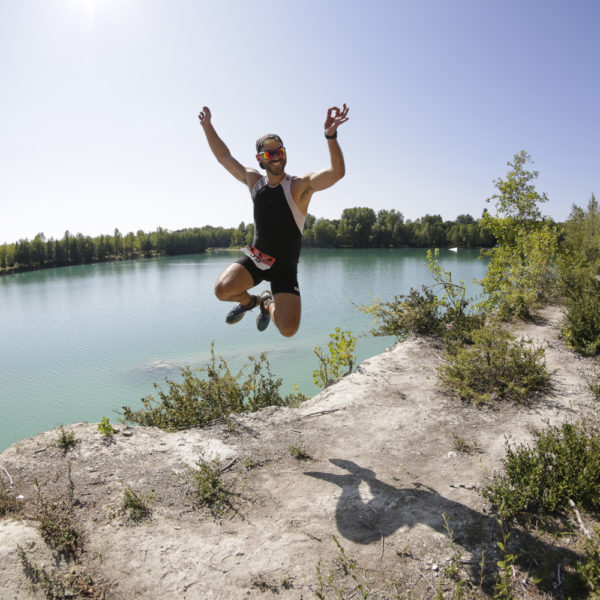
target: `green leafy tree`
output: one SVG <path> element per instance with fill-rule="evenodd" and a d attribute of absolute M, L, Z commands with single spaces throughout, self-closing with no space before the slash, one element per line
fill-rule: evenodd
<path fill-rule="evenodd" d="M 325 219 L 319 219 L 313 227 L 313 232 L 314 242 L 317 247 L 322 248 L 335 247 L 337 240 L 337 229 L 332 221 Z"/>
<path fill-rule="evenodd" d="M 46 239 L 43 233 L 38 233 L 34 239 L 31 245 L 31 254 L 32 264 L 37 267 L 41 268 L 45 265 L 47 256 Z"/>
<path fill-rule="evenodd" d="M 231 246 L 236 247 L 244 246 L 246 238 L 246 224 L 242 221 L 237 229 L 233 230 L 233 234 L 231 240 Z"/>
<path fill-rule="evenodd" d="M 403 244 L 404 234 L 404 218 L 402 214 L 393 209 L 391 210 L 378 210 L 376 223 L 373 227 L 371 237 L 371 244 L 374 246 L 397 246 Z"/>
<path fill-rule="evenodd" d="M 600 353 L 600 282 L 598 278 L 600 271 L 600 211 L 594 195 L 592 195 L 586 210 L 573 205 L 570 217 L 563 227 L 564 235 L 559 263 L 560 287 L 565 300 L 566 312 L 562 332 L 568 344 L 581 354 L 588 355 L 596 355 Z"/>
<path fill-rule="evenodd" d="M 538 204 L 547 201 L 546 195 L 537 192 L 532 182 L 538 175 L 538 171 L 529 171 L 524 167 L 532 160 L 525 151 L 521 151 L 507 164 L 511 167 L 505 179 L 498 178 L 494 183 L 499 192 L 486 201 L 496 200 L 496 215 L 485 212 L 481 220 L 482 227 L 494 236 L 498 245 L 487 252 L 491 259 L 487 274 L 481 283 L 487 296 L 483 306 L 489 310 L 497 310 L 501 319 L 528 318 L 550 295 L 556 274 L 555 263 L 558 244 L 558 234 L 556 226 L 550 220 L 543 220 Z"/>
<path fill-rule="evenodd" d="M 343 210 L 338 230 L 341 242 L 344 246 L 353 247 L 368 247 L 372 229 L 376 221 L 376 216 L 373 209 L 364 207 L 356 207 Z"/>

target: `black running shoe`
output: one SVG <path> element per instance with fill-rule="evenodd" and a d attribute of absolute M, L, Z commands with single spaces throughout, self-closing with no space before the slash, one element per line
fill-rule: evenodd
<path fill-rule="evenodd" d="M 230 324 L 234 324 L 240 321 L 244 316 L 247 311 L 251 310 L 256 307 L 259 302 L 259 298 L 256 296 L 252 296 L 252 299 L 249 305 L 245 305 L 239 304 L 236 307 L 229 311 L 226 317 L 226 323 Z"/>
<path fill-rule="evenodd" d="M 260 297 L 260 310 L 256 320 L 256 325 L 258 330 L 262 332 L 267 328 L 271 319 L 270 314 L 268 307 L 273 301 L 273 298 L 271 292 L 266 290 L 261 293 Z"/>

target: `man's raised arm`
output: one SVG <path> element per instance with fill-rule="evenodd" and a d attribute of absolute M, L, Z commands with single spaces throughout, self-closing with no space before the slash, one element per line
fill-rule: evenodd
<path fill-rule="evenodd" d="M 199 113 L 198 117 L 207 139 L 210 148 L 220 164 L 221 164 L 237 179 L 247 185 L 247 169 L 232 156 L 228 148 L 215 131 L 211 121 L 211 110 L 207 107 L 203 107 L 202 111 Z"/>
<path fill-rule="evenodd" d="M 310 176 L 308 184 L 309 189 L 313 192 L 322 190 L 331 186 L 345 175 L 345 165 L 343 155 L 337 139 L 337 130 L 340 125 L 348 120 L 348 116 L 349 108 L 344 104 L 342 109 L 335 107 L 329 108 L 324 126 L 324 132 L 327 139 L 330 155 L 331 164 L 330 168 L 314 173 Z"/>

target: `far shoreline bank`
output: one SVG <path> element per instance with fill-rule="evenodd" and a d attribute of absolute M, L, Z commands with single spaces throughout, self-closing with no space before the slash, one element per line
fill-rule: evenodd
<path fill-rule="evenodd" d="M 157 254 L 130 256 L 116 256 L 113 258 L 102 260 L 93 260 L 89 262 L 83 262 L 67 264 L 55 265 L 50 264 L 41 266 L 21 266 L 8 269 L 0 269 L 0 279 L 13 275 L 71 267 L 89 266 L 99 264 L 109 264 L 130 261 L 138 261 L 187 256 L 194 256 L 219 252 L 230 251 L 232 252 L 239 251 L 245 246 L 237 246 L 235 247 L 212 247 L 200 252 L 187 252 L 179 254 Z M 367 247 L 335 246 L 318 247 L 310 246 L 303 247 L 302 250 L 316 250 L 320 251 L 343 250 L 359 251 L 416 249 L 433 250 L 437 248 L 444 250 L 449 250 L 453 248 L 460 250 L 477 250 L 481 252 L 489 250 L 491 248 L 479 246 L 475 247 L 459 246 L 415 246 L 403 245 L 401 246 L 371 246 Z"/>

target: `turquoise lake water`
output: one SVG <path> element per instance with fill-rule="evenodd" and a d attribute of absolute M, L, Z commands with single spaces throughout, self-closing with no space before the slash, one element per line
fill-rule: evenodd
<path fill-rule="evenodd" d="M 163 383 L 165 377 L 177 378 L 181 366 L 201 367 L 209 359 L 212 340 L 216 351 L 236 370 L 246 362 L 248 356 L 266 351 L 273 373 L 284 380 L 282 391 L 289 392 L 296 383 L 304 394 L 313 395 L 319 391 L 312 383 L 312 372 L 318 365 L 312 349 L 318 344 L 325 348 L 336 325 L 360 337 L 356 353 L 359 361 L 381 352 L 396 341 L 392 338 L 378 338 L 368 335 L 373 320 L 356 309 L 356 304 L 368 304 L 376 297 L 386 300 L 433 282 L 426 261 L 426 249 L 370 249 L 366 250 L 303 250 L 299 271 L 303 310 L 301 328 L 294 338 L 283 338 L 272 324 L 263 334 L 255 329 L 255 310 L 234 326 L 224 324 L 225 313 L 234 305 L 219 302 L 213 295 L 213 284 L 220 272 L 241 254 L 226 250 L 206 254 L 80 266 L 18 274 L 0 277 L 0 452 L 21 438 L 78 421 L 98 422 L 105 416 L 115 423 L 122 405 L 138 407 L 140 398 L 154 393 L 153 382 Z M 477 250 L 461 250 L 457 253 L 441 250 L 440 265 L 467 284 L 471 297 L 481 293 L 472 280 L 484 277 L 488 259 L 480 259 Z"/>

